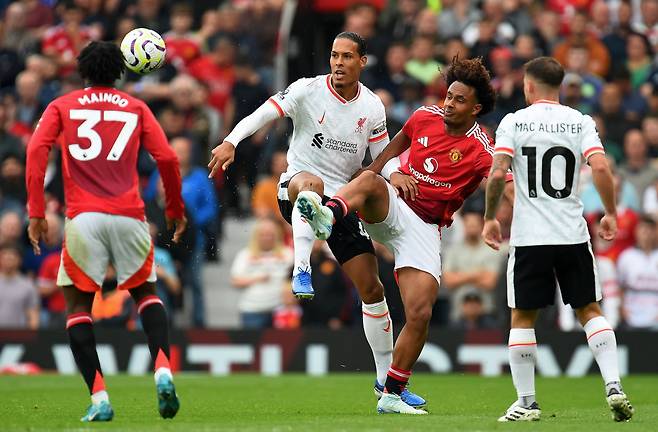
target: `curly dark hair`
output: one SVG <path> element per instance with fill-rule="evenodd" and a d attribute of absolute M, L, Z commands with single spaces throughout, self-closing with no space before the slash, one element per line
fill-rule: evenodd
<path fill-rule="evenodd" d="M 448 87 L 454 82 L 458 81 L 474 89 L 478 103 L 482 105 L 482 108 L 478 114 L 478 117 L 485 115 L 493 110 L 496 98 L 496 93 L 491 84 L 491 77 L 489 72 L 485 67 L 481 57 L 470 59 L 461 59 L 455 56 L 445 73 L 445 77 Z"/>
<path fill-rule="evenodd" d="M 110 87 L 114 86 L 115 81 L 119 79 L 125 70 L 125 66 L 122 53 L 118 46 L 113 42 L 99 41 L 94 41 L 85 47 L 78 56 L 78 71 L 81 77 L 92 85 L 108 86 Z"/>

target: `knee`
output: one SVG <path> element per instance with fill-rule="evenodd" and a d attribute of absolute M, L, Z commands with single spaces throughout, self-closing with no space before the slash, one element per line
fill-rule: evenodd
<path fill-rule="evenodd" d="M 357 178 L 357 181 L 362 189 L 360 190 L 370 191 L 376 188 L 378 183 L 380 180 L 380 176 L 372 171 L 368 170 L 364 170 Z"/>
<path fill-rule="evenodd" d="M 299 191 L 312 191 L 318 193 L 321 197 L 324 192 L 324 184 L 323 180 L 319 177 L 315 176 L 305 176 L 301 181 L 299 185 Z"/>
<path fill-rule="evenodd" d="M 598 304 L 598 303 L 593 302 L 581 308 L 576 309 L 576 314 L 580 321 L 583 325 L 591 319 L 602 315 L 602 312 Z"/>
<path fill-rule="evenodd" d="M 384 299 L 384 288 L 382 284 L 377 277 L 374 277 L 365 282 L 361 283 L 357 286 L 362 301 L 366 304 L 370 304 L 379 302 Z"/>
<path fill-rule="evenodd" d="M 432 316 L 432 304 L 415 304 L 405 308 L 405 312 L 407 324 L 416 327 L 425 328 L 428 326 Z"/>

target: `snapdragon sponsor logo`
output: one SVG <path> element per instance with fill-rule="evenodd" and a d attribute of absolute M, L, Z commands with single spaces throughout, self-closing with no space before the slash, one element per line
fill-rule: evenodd
<path fill-rule="evenodd" d="M 414 169 L 410 162 L 408 166 L 411 173 L 415 178 L 419 180 L 427 183 L 432 185 L 436 187 L 440 187 L 451 188 L 453 184 L 446 182 L 440 181 L 433 178 L 428 174 L 423 174 Z"/>

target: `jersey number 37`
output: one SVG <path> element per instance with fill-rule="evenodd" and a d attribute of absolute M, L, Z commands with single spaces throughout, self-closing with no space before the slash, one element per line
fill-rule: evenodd
<path fill-rule="evenodd" d="M 84 120 L 78 127 L 77 134 L 79 138 L 87 138 L 91 144 L 87 147 L 83 148 L 77 143 L 69 145 L 69 151 L 72 157 L 81 161 L 88 161 L 97 158 L 100 154 L 103 147 L 102 137 L 93 128 L 102 121 L 122 122 L 124 124 L 108 154 L 107 160 L 114 161 L 119 160 L 127 145 L 137 125 L 138 119 L 138 114 L 121 111 L 109 110 L 103 111 L 99 110 L 77 109 L 71 109 L 69 116 L 71 120 Z"/>

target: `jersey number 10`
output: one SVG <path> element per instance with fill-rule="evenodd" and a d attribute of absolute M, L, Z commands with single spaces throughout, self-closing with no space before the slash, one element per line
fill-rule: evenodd
<path fill-rule="evenodd" d="M 570 196 L 572 190 L 576 160 L 574 154 L 566 147 L 557 146 L 551 148 L 545 152 L 542 158 L 542 177 L 541 181 L 543 190 L 548 196 L 558 199 L 562 199 Z M 522 154 L 528 158 L 528 192 L 530 198 L 537 198 L 537 176 L 536 172 L 537 156 L 537 151 L 536 147 L 522 147 Z M 563 189 L 558 190 L 553 187 L 551 181 L 551 172 L 553 159 L 557 156 L 563 156 L 566 162 L 565 173 L 565 185 Z"/>
<path fill-rule="evenodd" d="M 90 143 L 89 147 L 83 148 L 78 144 L 71 144 L 68 148 L 72 157 L 81 161 L 87 161 L 95 159 L 100 155 L 103 145 L 101 136 L 93 129 L 101 120 L 108 121 L 122 122 L 124 125 L 118 135 L 107 156 L 107 160 L 114 161 L 119 160 L 126 147 L 129 140 L 137 125 L 138 119 L 138 114 L 123 111 L 107 110 L 108 111 L 79 109 L 72 109 L 69 114 L 70 120 L 84 120 L 78 127 L 77 133 L 78 137 L 89 139 Z"/>

